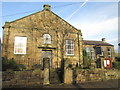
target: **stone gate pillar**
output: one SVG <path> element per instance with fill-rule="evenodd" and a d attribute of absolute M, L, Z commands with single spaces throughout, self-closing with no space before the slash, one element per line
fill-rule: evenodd
<path fill-rule="evenodd" d="M 44 85 L 49 84 L 50 84 L 50 59 L 48 58 L 43 58 L 43 64 L 44 72 L 43 83 Z"/>
<path fill-rule="evenodd" d="M 101 69 L 104 69 L 104 58 L 101 58 Z"/>
<path fill-rule="evenodd" d="M 71 67 L 69 66 L 73 64 L 71 64 L 70 60 L 65 60 L 64 63 L 64 83 L 69 84 L 73 83 L 73 74 L 72 65 Z"/>

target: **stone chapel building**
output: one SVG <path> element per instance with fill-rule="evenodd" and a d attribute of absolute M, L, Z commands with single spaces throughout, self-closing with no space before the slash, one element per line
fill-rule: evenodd
<path fill-rule="evenodd" d="M 77 29 L 71 25 L 61 18 L 51 11 L 50 6 L 51 5 L 43 5 L 44 9 L 43 10 L 38 12 L 19 19 L 11 22 L 6 22 L 4 26 L 3 25 L 4 33 L 3 48 L 2 57 L 7 57 L 5 58 L 9 59 L 13 58 L 17 63 L 27 65 L 25 66 L 30 67 L 35 64 L 39 64 L 43 65 L 43 58 L 48 57 L 50 58 L 50 65 L 52 68 L 56 68 L 61 66 L 61 60 L 68 58 L 71 62 L 74 66 L 75 65 L 78 63 L 79 65 L 82 64 L 82 35 L 81 31 Z"/>
<path fill-rule="evenodd" d="M 9 61 L 9 59 L 14 59 L 17 63 L 26 65 L 27 67 L 31 67 L 36 64 L 41 64 L 43 67 L 43 58 L 47 57 L 50 58 L 50 67 L 55 68 L 57 68 L 61 66 L 61 63 L 63 59 L 69 59 L 71 63 L 73 66 L 77 64 L 80 66 L 84 65 L 83 64 L 83 49 L 86 48 L 88 49 L 86 49 L 89 53 L 90 48 L 88 47 L 92 47 L 91 50 L 93 50 L 95 52 L 88 58 L 97 59 L 98 57 L 96 53 L 96 49 L 94 47 L 97 46 L 104 47 L 102 52 L 107 50 L 108 50 L 107 54 L 109 52 L 111 52 L 109 56 L 111 57 L 104 57 L 107 58 L 113 58 L 113 52 L 114 48 L 113 45 L 106 43 L 107 42 L 91 41 L 83 40 L 81 30 L 79 30 L 74 27 L 67 22 L 51 11 L 50 7 L 52 6 L 48 5 L 43 5 L 44 9 L 43 10 L 38 12 L 24 17 L 11 22 L 6 22 L 4 26 L 3 25 L 4 33 L 3 40 L 2 53 L 2 57 L 6 57 Z M 106 52 L 104 52 L 104 55 L 107 55 Z M 94 58 L 91 56 L 94 55 Z"/>

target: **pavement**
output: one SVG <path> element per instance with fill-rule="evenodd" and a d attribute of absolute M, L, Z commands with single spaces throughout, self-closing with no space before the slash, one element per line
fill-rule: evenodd
<path fill-rule="evenodd" d="M 87 82 L 75 84 L 62 84 L 64 83 L 58 84 L 52 84 L 41 86 L 35 85 L 37 86 L 31 86 L 23 87 L 19 86 L 14 89 L 16 90 L 20 90 L 18 89 L 23 90 L 27 90 L 25 89 L 30 90 L 42 90 L 47 89 L 45 90 L 49 89 L 47 90 L 51 89 L 55 89 L 54 90 L 58 89 L 59 90 L 59 89 L 64 90 L 65 89 L 66 90 L 71 89 L 76 90 L 74 89 L 79 90 L 95 90 L 93 89 L 97 90 L 101 89 L 99 90 L 120 90 L 119 82 L 120 80 L 109 80 L 107 81 L 103 81 L 91 82 Z M 6 90 L 6 89 L 2 89 L 2 90 Z M 9 89 L 7 87 L 7 89 L 7 90 Z M 10 89 L 13 90 L 13 88 Z"/>
<path fill-rule="evenodd" d="M 118 84 L 119 80 L 109 80 L 107 81 L 103 81 L 91 82 L 87 82 L 75 84 L 61 84 L 55 85 L 43 86 L 46 88 L 79 88 L 83 89 L 88 88 L 99 88 L 103 89 L 101 88 L 110 89 L 119 89 L 120 90 L 119 83 Z"/>

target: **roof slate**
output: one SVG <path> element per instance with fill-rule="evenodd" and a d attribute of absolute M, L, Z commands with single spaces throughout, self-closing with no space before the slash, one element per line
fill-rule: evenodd
<path fill-rule="evenodd" d="M 97 41 L 87 40 L 83 40 L 83 44 L 86 45 L 90 45 L 103 46 L 115 46 L 106 42 L 101 41 Z"/>

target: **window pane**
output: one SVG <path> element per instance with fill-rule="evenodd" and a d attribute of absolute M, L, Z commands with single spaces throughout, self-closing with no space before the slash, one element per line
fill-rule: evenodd
<path fill-rule="evenodd" d="M 108 55 L 111 55 L 109 52 Z"/>
<path fill-rule="evenodd" d="M 43 36 L 44 40 L 44 44 L 51 44 L 51 36 L 48 34 L 44 34 Z"/>
<path fill-rule="evenodd" d="M 86 52 L 90 52 L 89 48 L 86 48 Z"/>
<path fill-rule="evenodd" d="M 21 37 L 17 36 L 15 37 L 14 48 L 14 54 L 26 54 L 26 47 L 27 41 L 27 37 Z"/>
<path fill-rule="evenodd" d="M 71 54 L 71 52 L 72 51 L 68 50 L 68 54 Z"/>
<path fill-rule="evenodd" d="M 71 40 L 67 40 L 67 44 L 71 44 Z"/>
<path fill-rule="evenodd" d="M 66 40 L 66 55 L 73 55 L 74 53 L 74 44 L 73 40 Z"/>
<path fill-rule="evenodd" d="M 67 49 L 71 49 L 71 45 L 67 45 Z"/>
<path fill-rule="evenodd" d="M 109 51 L 110 51 L 109 47 L 108 50 Z"/>
<path fill-rule="evenodd" d="M 86 50 L 88 58 L 94 60 L 95 56 L 94 52 L 94 48 L 92 47 L 87 47 Z"/>
<path fill-rule="evenodd" d="M 72 39 L 71 42 L 72 45 L 74 43 Z"/>

